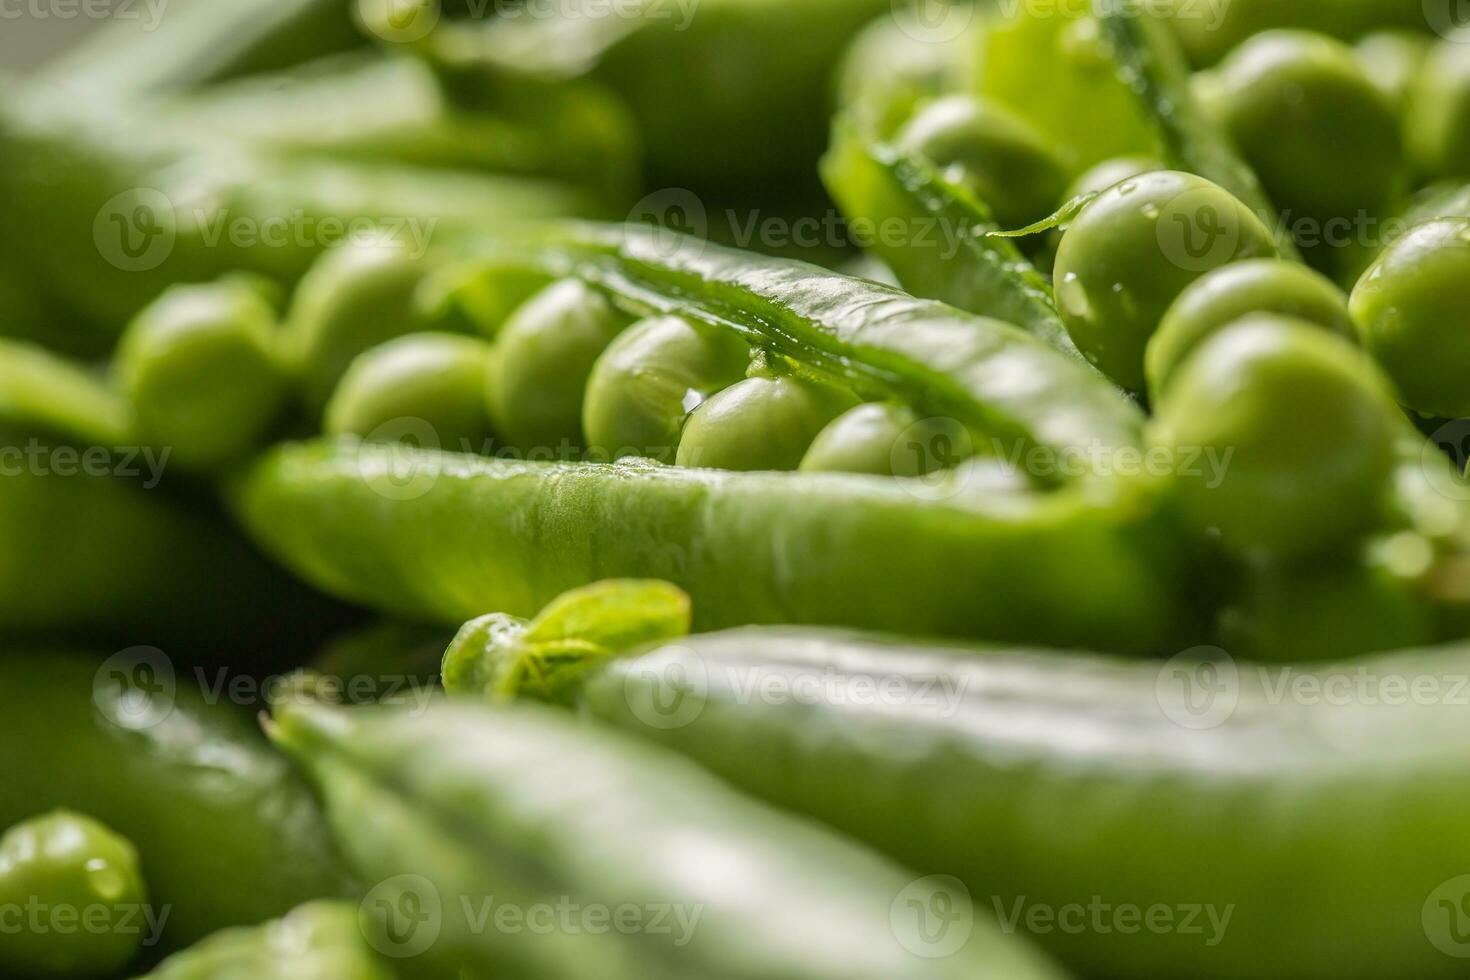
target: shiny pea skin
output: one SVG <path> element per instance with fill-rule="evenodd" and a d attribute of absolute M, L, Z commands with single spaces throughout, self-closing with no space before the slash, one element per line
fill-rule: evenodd
<path fill-rule="evenodd" d="M 1257 259 L 1231 264 L 1210 272 L 1185 289 L 1167 311 L 1158 330 L 1146 348 L 1145 368 L 1151 394 L 1156 398 L 1171 375 L 1195 347 L 1228 324 L 1256 312 L 1277 313 L 1313 323 L 1351 340 L 1357 337 L 1344 292 L 1328 278 L 1298 263 L 1272 259 Z"/>
<path fill-rule="evenodd" d="M 1404 425 L 1383 378 L 1360 350 L 1314 324 L 1263 312 L 1242 319 L 1204 342 L 1185 362 L 1160 399 L 1150 431 L 1151 442 L 1173 455 L 1177 492 L 1187 519 L 1202 532 L 1218 534 L 1222 544 L 1232 552 L 1265 558 L 1294 559 L 1349 546 L 1382 519 L 1394 461 L 1394 445 Z"/>
<path fill-rule="evenodd" d="M 1470 47 L 1463 36 L 1439 41 L 1428 54 L 1411 88 L 1406 125 L 1410 147 L 1418 169 L 1430 178 L 1451 177 L 1470 177 Z"/>
<path fill-rule="evenodd" d="M 1407 107 L 1413 87 L 1432 48 L 1432 35 L 1410 30 L 1381 30 L 1362 36 L 1355 44 L 1354 51 L 1368 78 L 1387 98 L 1396 111 L 1402 113 Z"/>
<path fill-rule="evenodd" d="M 1401 402 L 1421 414 L 1434 417 L 1459 417 L 1470 414 L 1470 218 L 1447 218 L 1420 224 L 1391 244 L 1360 279 L 1351 296 L 1350 308 L 1363 344 L 1392 378 Z"/>
<path fill-rule="evenodd" d="M 1064 195 L 1064 200 L 1068 201 L 1093 193 L 1100 193 L 1128 179 L 1143 174 L 1166 169 L 1157 159 L 1143 155 L 1130 155 L 1110 158 L 1100 162 L 1087 170 L 1075 179 Z"/>
<path fill-rule="evenodd" d="M 578 280 L 566 279 L 547 287 L 518 309 L 504 325 L 496 341 L 488 375 L 488 402 L 494 427 L 511 448 L 528 457 L 552 456 L 565 457 L 579 453 L 584 444 L 582 417 L 585 392 L 594 364 L 628 321 L 603 295 Z"/>
<path fill-rule="evenodd" d="M 1349 46 L 1330 37 L 1306 31 L 1276 30 L 1256 35 L 1233 52 L 1219 68 L 1220 85 L 1216 107 L 1220 119 L 1262 181 L 1274 204 L 1292 220 L 1304 218 L 1319 222 L 1350 217 L 1363 210 L 1378 214 L 1395 198 L 1406 172 L 1401 127 L 1393 105 L 1373 83 Z"/>
<path fill-rule="evenodd" d="M 749 346 L 735 334 L 672 316 L 640 320 L 615 339 L 597 360 L 589 378 L 583 410 L 583 426 L 590 452 L 611 459 L 637 454 L 671 464 L 675 458 L 685 418 L 711 395 L 743 379 L 750 360 Z"/>
<path fill-rule="evenodd" d="M 972 455 L 970 437 L 958 422 L 941 418 L 922 419 L 909 407 L 888 403 L 869 403 L 853 408 L 836 418 L 819 433 L 800 463 L 800 470 L 811 472 L 842 472 L 889 476 L 920 476 L 959 465 Z"/>
<path fill-rule="evenodd" d="M 298 372 L 302 398 L 308 411 L 317 418 L 341 378 L 357 355 L 390 339 L 418 330 L 422 315 L 417 295 L 427 264 L 392 243 L 348 243 L 330 251 L 314 264 L 297 288 L 287 319 L 286 330 L 290 352 Z"/>
<path fill-rule="evenodd" d="M 816 436 L 828 423 L 858 402 L 854 395 L 844 390 L 810 379 L 783 375 L 750 377 L 714 395 L 695 410 L 686 423 L 676 458 L 677 465 L 740 471 L 797 469 Z"/>
<path fill-rule="evenodd" d="M 0 838 L 0 908 L 15 910 L 23 919 L 7 918 L 7 928 L 0 929 L 0 968 L 5 974 L 41 978 L 85 978 L 114 976 L 136 956 L 147 934 L 146 890 L 136 851 L 131 843 L 89 817 L 60 809 L 12 827 Z"/>
<path fill-rule="evenodd" d="M 488 408 L 485 403 L 485 382 L 492 346 L 482 339 L 454 334 L 425 332 L 397 338 L 357 356 L 342 379 L 325 411 L 325 431 L 332 435 L 351 434 L 375 439 L 400 440 L 454 451 L 483 452 L 488 448 L 491 437 Z"/>
<path fill-rule="evenodd" d="M 901 130 L 896 141 L 901 148 L 926 158 L 952 181 L 968 188 L 990 209 L 997 222 L 1006 228 L 1022 228 L 1048 215 L 1060 204 L 1067 182 L 1067 173 L 1041 134 L 1025 121 L 994 101 L 963 95 L 953 95 L 937 100 L 918 112 Z"/>
<path fill-rule="evenodd" d="M 1270 231 L 1248 207 L 1224 189 L 1202 177 L 1175 171 L 1157 171 L 1130 178 L 1107 189 L 1082 210 L 1063 236 L 1058 250 L 1055 275 L 1057 301 L 1065 326 L 1080 351 L 1114 381 L 1133 391 L 1144 391 L 1144 349 L 1169 306 L 1187 286 L 1210 270 L 1247 258 L 1275 256 L 1276 248 Z"/>
<path fill-rule="evenodd" d="M 210 470 L 240 457 L 260 442 L 281 413 L 288 390 L 274 311 L 261 294 L 243 280 L 225 279 L 213 284 L 173 286 L 131 322 L 120 341 L 115 366 L 119 383 L 133 405 L 140 431 L 148 442 L 167 448 L 180 465 L 193 470 Z"/>

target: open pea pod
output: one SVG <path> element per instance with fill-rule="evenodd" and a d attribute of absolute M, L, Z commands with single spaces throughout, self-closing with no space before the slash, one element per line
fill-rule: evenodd
<path fill-rule="evenodd" d="M 1470 848 L 1462 832 L 1470 733 L 1463 707 L 1470 648 L 1459 645 L 1325 666 L 1260 667 L 1207 648 L 1157 663 L 1125 662 L 1095 655 L 943 646 L 888 636 L 788 628 L 748 628 L 667 641 L 572 672 L 555 693 L 579 712 L 677 750 L 758 797 L 814 817 L 924 872 L 954 875 L 968 886 L 968 900 L 1033 937 L 1062 961 L 1090 975 L 1133 978 L 1376 977 L 1459 977 L 1466 940 L 1458 918 L 1469 886 Z M 477 651 L 451 648 L 446 674 L 470 676 L 461 661 Z"/>
<path fill-rule="evenodd" d="M 136 922 L 153 948 L 181 948 L 220 928 L 257 923 L 315 898 L 350 894 L 354 884 L 339 864 L 316 800 L 292 767 L 261 738 L 249 712 L 231 702 L 234 678 L 200 678 L 152 647 L 136 647 L 113 654 L 44 648 L 7 649 L 0 656 L 5 678 L 0 694 L 7 736 L 0 748 L 0 825 L 8 826 L 51 808 L 63 807 L 89 814 L 135 844 L 156 919 Z"/>
<path fill-rule="evenodd" d="M 1002 934 L 983 912 L 942 924 L 926 920 L 927 902 L 947 916 L 950 882 L 918 878 L 825 831 L 743 797 L 684 760 L 544 708 L 440 704 L 423 713 L 299 704 L 278 709 L 269 728 L 276 741 L 302 761 L 320 788 L 342 844 L 370 886 L 362 917 L 370 943 L 419 975 L 445 976 L 462 964 L 476 974 L 562 980 L 769 980 L 936 980 L 994 975 L 1023 980 L 1061 975 L 1023 940 Z"/>
<path fill-rule="evenodd" d="M 47 97 L 39 89 L 17 86 L 0 101 L 0 151 L 8 162 L 0 179 L 0 200 L 11 230 L 0 256 L 25 274 L 38 295 L 106 335 L 114 335 L 137 310 L 175 282 L 203 282 L 236 270 L 257 272 L 283 283 L 293 283 L 320 252 L 349 238 L 387 240 L 416 255 L 468 228 L 492 228 L 512 219 L 601 214 L 606 205 L 598 196 L 557 181 L 395 165 L 246 154 L 225 144 L 218 153 L 179 145 L 177 140 L 117 110 L 96 115 L 75 99 Z"/>

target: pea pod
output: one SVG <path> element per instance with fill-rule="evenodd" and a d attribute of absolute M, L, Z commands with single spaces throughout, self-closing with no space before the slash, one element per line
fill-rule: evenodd
<path fill-rule="evenodd" d="M 882 636 L 800 629 L 748 628 L 672 641 L 594 666 L 560 691 L 582 712 L 680 751 L 748 792 L 823 821 L 917 868 L 957 875 L 976 904 L 1027 930 L 1061 960 L 1093 976 L 1255 978 L 1267 963 L 1271 974 L 1301 978 L 1459 977 L 1463 940 L 1452 914 L 1463 896 L 1470 853 L 1460 829 L 1470 731 L 1459 703 L 1470 651 L 1461 645 L 1334 666 L 1265 668 L 1229 659 L 1137 664 L 1086 654 L 950 647 Z"/>
<path fill-rule="evenodd" d="M 261 740 L 249 714 L 228 702 L 228 688 L 218 691 L 178 668 L 158 650 L 137 647 L 106 660 L 97 655 L 62 650 L 10 649 L 3 656 L 6 683 L 0 687 L 7 737 L 0 749 L 0 824 L 11 825 L 45 808 L 64 807 L 87 813 L 131 840 L 137 848 L 156 908 L 170 910 L 163 927 L 166 947 L 177 948 L 223 927 L 258 922 L 314 898 L 347 893 L 351 882 L 340 868 L 314 799 L 286 761 Z"/>
<path fill-rule="evenodd" d="M 366 943 L 358 924 L 357 908 L 353 904 L 322 901 L 301 906 L 282 918 L 252 928 L 241 927 L 221 932 L 166 960 L 141 980 L 215 980 L 220 977 L 249 977 L 253 980 L 394 980 L 396 974 L 389 962 L 375 953 Z"/>
<path fill-rule="evenodd" d="M 0 836 L 0 907 L 7 911 L 5 931 L 0 932 L 0 953 L 8 970 L 34 977 L 78 978 L 107 976 L 123 968 L 138 952 L 146 937 L 144 915 L 146 892 L 133 845 L 89 817 L 61 810 L 17 824 Z"/>
<path fill-rule="evenodd" d="M 442 705 L 422 714 L 295 705 L 276 712 L 272 729 L 276 740 L 302 759 L 320 786 L 345 846 L 367 879 L 377 882 L 364 916 L 370 940 L 425 970 L 463 963 L 472 970 L 556 980 L 671 980 L 695 976 L 718 980 L 838 980 L 909 980 L 996 975 L 1020 979 L 1059 975 L 1025 944 L 980 918 L 946 957 L 936 957 L 920 936 L 904 930 L 904 897 L 927 898 L 924 884 L 842 840 L 742 797 L 686 762 L 609 733 L 586 729 L 562 714 L 526 707 L 497 710 L 473 705 Z M 619 929 L 579 926 L 616 907 L 622 910 Z M 475 926 L 486 912 L 503 924 L 507 911 L 523 916 L 521 928 Z M 569 906 L 567 918 L 548 914 Z"/>
<path fill-rule="evenodd" d="M 937 483 L 818 473 L 742 473 L 696 470 L 648 463 L 539 463 L 474 457 L 393 446 L 327 442 L 285 446 L 265 457 L 234 490 L 235 510 L 258 542 L 298 574 L 336 595 L 394 612 L 459 623 L 488 607 L 528 616 L 565 590 L 610 576 L 672 580 L 692 594 L 702 629 L 759 621 L 823 623 L 1066 645 L 1095 643 L 1110 649 L 1149 651 L 1167 646 L 1180 606 L 1172 543 L 1159 537 L 1146 511 L 1094 504 L 1074 493 L 968 494 L 959 474 Z"/>
<path fill-rule="evenodd" d="M 120 108 L 106 112 L 17 84 L 0 103 L 0 150 L 8 162 L 0 181 L 0 201 L 12 229 L 2 256 L 35 281 L 39 292 L 65 314 L 115 335 L 133 314 L 174 282 L 206 282 L 232 271 L 254 272 L 288 285 L 297 280 L 321 251 L 346 239 L 389 241 L 418 254 L 467 227 L 491 227 L 510 219 L 603 213 L 600 198 L 557 181 L 416 168 L 386 163 L 294 159 L 266 154 L 243 154 L 227 144 L 216 151 L 183 148 Z"/>

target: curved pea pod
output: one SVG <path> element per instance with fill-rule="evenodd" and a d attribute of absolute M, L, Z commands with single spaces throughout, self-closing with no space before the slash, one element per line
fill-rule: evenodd
<path fill-rule="evenodd" d="M 1151 651 L 1168 645 L 1179 606 L 1175 545 L 1148 508 L 1098 504 L 1077 493 L 966 494 L 962 471 L 936 484 L 837 474 L 720 472 L 636 463 L 539 463 L 481 458 L 383 445 L 323 442 L 285 446 L 265 458 L 234 488 L 235 511 L 261 545 L 305 579 L 341 597 L 400 613 L 459 623 L 488 607 L 528 616 L 565 590 L 608 577 L 669 579 L 692 594 L 701 629 L 758 621 L 822 623 L 1065 645 L 1095 643 L 1112 650 Z"/>
<path fill-rule="evenodd" d="M 607 295 L 617 307 L 638 316 L 671 315 L 739 334 L 746 342 L 825 380 L 836 381 L 866 396 L 888 397 L 960 423 L 982 441 L 994 440 L 1003 453 L 1027 444 L 1049 451 L 1108 451 L 1140 445 L 1142 414 L 1135 405 L 1081 361 L 1064 356 L 1013 324 L 967 314 L 944 303 L 920 299 L 880 283 L 847 277 L 801 262 L 760 257 L 640 225 L 614 226 L 562 221 L 485 239 L 473 246 L 488 265 L 535 266 L 584 281 Z"/>
<path fill-rule="evenodd" d="M 87 96 L 134 97 L 196 87 L 242 75 L 285 68 L 317 56 L 362 46 L 364 42 L 352 23 L 345 0 L 172 0 L 165 6 L 142 4 L 119 12 L 104 29 L 47 66 L 39 77 Z"/>
<path fill-rule="evenodd" d="M 0 935 L 0 954 L 9 970 L 35 977 L 80 978 L 113 975 L 136 956 L 145 939 L 144 918 L 147 897 L 134 846 L 97 821 L 79 814 L 58 811 L 12 826 L 0 838 L 0 906 L 9 911 L 7 927 Z"/>
<path fill-rule="evenodd" d="M 981 201 L 946 180 L 924 161 L 864 132 L 853 118 L 840 117 L 834 127 L 831 146 L 822 162 L 822 178 L 863 247 L 881 257 L 906 289 L 916 295 L 937 299 L 968 311 L 1015 323 L 1056 349 L 1081 358 L 1060 320 L 1048 283 L 1011 240 L 990 235 L 1000 230 Z"/>
<path fill-rule="evenodd" d="M 395 980 L 397 975 L 388 961 L 373 951 L 359 928 L 357 906 L 347 903 L 320 901 L 301 906 L 279 919 L 255 927 L 230 929 L 214 935 L 164 961 L 141 980 L 216 980 L 221 977 L 248 977 L 252 980 Z"/>
<path fill-rule="evenodd" d="M 636 136 L 622 104 L 596 85 L 481 87 L 484 91 L 448 92 L 430 68 L 418 59 L 370 54 L 348 54 L 282 73 L 240 80 L 164 102 L 153 122 L 187 141 L 230 141 L 275 151 L 563 178 L 603 189 L 620 199 L 634 186 L 639 153 Z"/>
<path fill-rule="evenodd" d="M 501 85 L 598 80 L 627 102 L 643 142 L 651 185 L 750 189 L 807 170 L 821 152 L 822 131 L 829 109 L 831 75 L 848 42 L 867 24 L 892 10 L 884 0 L 798 0 L 782 4 L 753 5 L 739 0 L 707 0 L 698 4 L 640 0 L 618 7 L 592 2 L 569 3 L 553 17 L 504 17 L 444 23 L 420 43 L 418 50 L 452 75 L 482 78 L 487 71 Z"/>
<path fill-rule="evenodd" d="M 0 824 L 12 824 L 45 808 L 64 807 L 89 814 L 132 841 L 139 853 L 155 908 L 168 917 L 152 924 L 163 930 L 163 946 L 176 949 L 220 928 L 261 921 L 314 898 L 348 893 L 352 882 L 339 866 L 314 798 L 289 764 L 261 739 L 248 712 L 230 703 L 230 691 L 173 665 L 161 651 L 139 646 L 110 657 L 55 649 L 10 649 L 3 656 L 5 683 L 0 687 L 7 737 L 0 749 Z"/>
<path fill-rule="evenodd" d="M 891 637 L 799 629 L 748 628 L 675 640 L 582 673 L 580 691 L 561 689 L 580 712 L 675 749 L 754 795 L 819 819 L 923 872 L 953 874 L 967 885 L 974 903 L 1035 938 L 1062 961 L 1091 975 L 1126 977 L 1456 977 L 1465 940 L 1455 915 L 1469 887 L 1470 847 L 1461 830 L 1470 734 L 1462 705 L 1470 650 L 1463 645 L 1328 666 L 1267 668 L 1231 659 L 1124 662 L 1088 654 L 948 647 Z"/>
<path fill-rule="evenodd" d="M 279 710 L 271 727 L 275 740 L 302 759 L 318 783 L 343 842 L 366 880 L 373 882 L 363 917 L 370 943 L 395 949 L 404 963 L 427 970 L 464 965 L 475 972 L 556 980 L 680 980 L 693 976 L 724 980 L 913 980 L 994 975 L 1022 979 L 1060 976 L 1025 943 L 976 916 L 941 957 L 914 927 L 907 898 L 920 904 L 938 890 L 839 838 L 747 799 L 685 761 L 612 733 L 589 729 L 562 713 L 526 706 L 441 705 L 423 713 L 336 709 L 304 703 Z M 584 926 L 616 911 L 619 928 Z"/>
<path fill-rule="evenodd" d="M 255 272 L 283 284 L 294 283 L 323 250 L 342 241 L 386 241 L 422 256 L 437 241 L 511 220 L 606 213 L 600 196 L 553 180 L 406 166 L 240 152 L 238 147 L 184 145 L 149 126 L 146 116 L 45 95 L 33 87 L 13 86 L 0 101 L 0 149 L 8 163 L 0 179 L 0 202 L 13 229 L 3 252 L 62 313 L 114 336 L 135 312 L 176 282 L 205 282 L 234 271 Z"/>

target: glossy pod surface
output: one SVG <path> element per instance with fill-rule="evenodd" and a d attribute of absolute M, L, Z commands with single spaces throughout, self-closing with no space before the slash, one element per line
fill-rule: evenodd
<path fill-rule="evenodd" d="M 0 825 L 8 826 L 49 807 L 66 807 L 92 816 L 135 843 L 155 906 L 170 909 L 163 927 L 166 948 L 184 946 L 222 927 L 259 922 L 313 898 L 346 893 L 351 884 L 339 867 L 315 800 L 288 763 L 263 741 L 248 712 L 210 697 L 227 697 L 227 691 L 200 690 L 195 674 L 177 671 L 157 649 L 136 647 L 109 660 L 65 651 L 6 651 L 6 681 L 0 691 L 7 736 L 0 751 Z"/>
<path fill-rule="evenodd" d="M 1469 730 L 1455 701 L 1400 697 L 1413 684 L 1445 696 L 1462 683 L 1470 652 L 1460 646 L 1339 667 L 1265 669 L 1240 661 L 1140 663 L 1058 653 L 923 646 L 915 641 L 797 629 L 752 628 L 679 640 L 590 674 L 578 703 L 583 711 L 681 751 L 754 794 L 812 815 L 926 872 L 955 874 L 968 885 L 974 905 L 1030 929 L 1049 950 L 1092 976 L 1255 978 L 1264 975 L 1302 978 L 1457 977 L 1461 961 L 1444 951 L 1462 948 L 1445 911 L 1459 901 L 1470 851 L 1461 830 Z M 1157 928 L 1131 928 L 1134 908 Z"/>
<path fill-rule="evenodd" d="M 235 490 L 236 511 L 263 546 L 308 580 L 344 598 L 457 624 L 490 608 L 527 616 L 567 589 L 608 577 L 660 578 L 675 582 L 693 595 L 698 622 L 705 628 L 756 622 L 838 623 L 939 634 L 994 637 L 1145 651 L 1167 644 L 1177 609 L 1174 557 L 1147 514 L 1094 505 L 1073 494 L 966 494 L 962 470 L 937 483 L 815 473 L 729 473 L 636 463 L 539 464 L 383 446 L 321 443 L 286 446 L 266 457 Z"/>
<path fill-rule="evenodd" d="M 429 968 L 465 964 L 472 970 L 554 980 L 656 980 L 701 977 L 713 980 L 934 980 L 995 975 L 1019 979 L 1060 976 L 1023 942 L 980 918 L 944 958 L 890 923 L 890 907 L 912 886 L 913 876 L 824 831 L 742 797 L 684 760 L 582 725 L 550 709 L 443 705 L 424 713 L 294 706 L 275 714 L 275 739 L 301 758 L 320 786 L 347 849 L 366 877 L 381 882 L 366 921 L 370 941 L 396 943 L 398 955 Z M 582 908 L 629 906 L 669 916 L 661 928 L 476 929 L 472 915 L 487 901 L 525 910 L 563 901 Z M 404 929 L 401 915 L 429 896 L 444 910 L 426 938 Z M 373 824 L 358 819 L 365 808 L 379 815 Z"/>

